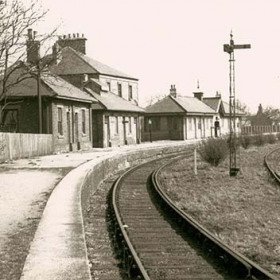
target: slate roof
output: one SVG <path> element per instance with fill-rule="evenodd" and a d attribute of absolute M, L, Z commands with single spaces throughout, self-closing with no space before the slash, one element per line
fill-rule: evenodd
<path fill-rule="evenodd" d="M 196 98 L 195 97 L 191 97 L 179 96 L 175 98 L 169 95 L 168 96 L 154 104 L 146 108 L 146 112 L 149 113 L 179 113 L 200 114 L 214 114 L 215 112 L 213 109 Z"/>
<path fill-rule="evenodd" d="M 41 83 L 40 92 L 41 96 L 46 96 L 63 99 L 75 100 L 85 102 L 97 102 L 92 96 L 85 92 L 79 89 L 67 82 L 63 79 L 55 75 L 48 73 L 46 73 L 41 76 Z M 33 97 L 37 96 L 37 78 L 28 73 L 28 67 L 23 63 L 21 68 L 17 69 L 10 77 L 11 81 L 16 81 L 21 77 L 26 77 L 17 84 L 10 87 L 7 93 L 8 97 Z"/>
<path fill-rule="evenodd" d="M 228 116 L 230 115 L 230 108 L 229 104 L 223 101 L 221 102 L 223 107 L 224 113 L 227 117 Z M 236 116 L 245 116 L 246 114 L 246 113 L 238 109 L 236 109 Z"/>
<path fill-rule="evenodd" d="M 122 72 L 102 63 L 87 56 L 77 51 L 70 47 L 66 47 L 61 50 L 62 59 L 57 65 L 52 67 L 54 72 L 59 75 L 82 74 L 93 74 L 95 73 L 110 76 L 123 78 L 127 79 L 138 80 L 138 79 Z"/>
<path fill-rule="evenodd" d="M 55 93 L 55 97 L 63 99 L 68 99 L 81 101 L 86 102 L 97 102 L 97 100 L 95 99 L 90 95 L 86 92 L 79 89 L 71 84 L 67 82 L 63 79 L 57 76 L 48 76 L 46 77 L 42 77 L 42 81 Z"/>
<path fill-rule="evenodd" d="M 218 112 L 220 103 L 221 102 L 221 98 L 219 97 L 204 97 L 202 101 L 209 106 L 214 110 L 217 112 Z"/>
<path fill-rule="evenodd" d="M 87 92 L 89 92 L 95 99 L 99 101 L 99 104 L 93 104 L 92 107 L 94 109 L 104 109 L 112 111 L 118 111 L 133 112 L 144 113 L 144 109 L 140 107 L 135 105 L 128 101 L 120 97 L 113 93 L 109 92 L 103 92 L 99 94 L 95 92 L 91 89 L 89 88 L 85 88 Z"/>

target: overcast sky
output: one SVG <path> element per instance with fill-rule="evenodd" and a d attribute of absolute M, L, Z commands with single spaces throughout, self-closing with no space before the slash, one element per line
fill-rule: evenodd
<path fill-rule="evenodd" d="M 223 99 L 228 102 L 229 94 L 229 55 L 223 51 L 223 44 L 229 44 L 231 29 L 236 44 L 251 44 L 252 48 L 248 50 L 235 50 L 236 66 L 236 97 L 248 105 L 252 113 L 256 112 L 258 105 L 280 107 L 280 7 L 280 0 L 125 0 L 41 0 L 45 8 L 49 9 L 49 13 L 39 30 L 48 30 L 60 24 L 59 34 L 84 33 L 87 39 L 87 55 L 126 73 L 139 78 L 139 89 L 140 105 L 144 105 L 151 96 L 168 93 L 171 84 L 175 84 L 178 92 L 184 95 L 192 96 L 192 92 L 196 90 L 198 79 L 200 84 L 200 90 L 204 92 L 205 96 L 213 96 L 217 91 L 221 92 Z"/>

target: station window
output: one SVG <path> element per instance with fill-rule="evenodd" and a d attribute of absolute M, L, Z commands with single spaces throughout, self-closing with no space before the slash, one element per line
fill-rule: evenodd
<path fill-rule="evenodd" d="M 152 130 L 156 131 L 160 131 L 161 127 L 160 122 L 160 117 L 156 117 L 152 118 Z"/>
<path fill-rule="evenodd" d="M 62 116 L 62 108 L 60 107 L 58 107 L 58 131 L 59 135 L 63 135 L 63 131 Z"/>
<path fill-rule="evenodd" d="M 5 109 L 4 108 L 3 113 L 1 128 L 4 130 L 2 131 L 11 132 L 16 132 L 18 128 L 18 110 L 16 109 Z"/>
<path fill-rule="evenodd" d="M 118 96 L 122 97 L 122 84 L 120 83 L 118 83 Z"/>
<path fill-rule="evenodd" d="M 108 82 L 107 81 L 108 91 L 111 91 L 111 84 L 112 83 Z"/>
<path fill-rule="evenodd" d="M 129 100 L 132 100 L 133 98 L 133 90 L 132 85 L 130 85 L 128 86 L 129 94 Z"/>
<path fill-rule="evenodd" d="M 115 119 L 115 134 L 118 134 L 119 133 L 118 120 L 118 116 L 116 116 Z"/>
<path fill-rule="evenodd" d="M 192 129 L 192 118 L 187 119 L 189 120 L 189 131 L 193 130 Z"/>
<path fill-rule="evenodd" d="M 132 117 L 129 117 L 129 133 L 132 133 Z"/>
<path fill-rule="evenodd" d="M 82 133 L 85 134 L 86 134 L 86 120 L 85 111 L 83 108 L 82 113 Z"/>

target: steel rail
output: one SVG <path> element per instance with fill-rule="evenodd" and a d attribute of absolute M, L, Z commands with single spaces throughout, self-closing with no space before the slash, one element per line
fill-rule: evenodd
<path fill-rule="evenodd" d="M 120 229 L 123 236 L 126 244 L 129 249 L 132 256 L 144 280 L 150 280 L 150 278 L 143 265 L 134 247 L 131 242 L 129 237 L 125 229 L 119 210 L 117 206 L 117 192 L 118 192 L 124 178 L 130 173 L 134 170 L 140 166 L 137 166 L 130 169 L 121 175 L 114 184 L 113 186 L 112 201 L 114 212 L 115 215 Z M 142 165 L 144 164 L 139 165 L 141 166 Z"/>
<path fill-rule="evenodd" d="M 131 173 L 135 170 L 146 164 L 159 160 L 174 157 L 178 158 L 177 157 L 183 154 L 185 154 L 189 152 L 189 151 L 179 152 L 181 153 L 174 155 L 175 154 L 170 155 L 170 154 L 166 156 L 146 162 L 138 165 L 131 168 L 125 172 L 115 181 L 113 185 L 112 198 L 111 200 L 115 217 L 116 217 L 117 223 L 126 244 L 129 249 L 129 250 L 140 273 L 143 280 L 151 280 L 138 255 L 134 247 L 131 242 L 129 237 L 125 229 L 125 225 L 122 220 L 117 204 L 118 204 L 117 199 L 118 192 L 124 179 Z"/>
<path fill-rule="evenodd" d="M 274 178 L 275 180 L 276 178 L 277 183 L 280 184 L 280 176 L 273 168 L 269 163 L 269 158 L 268 160 L 269 156 L 270 156 L 275 152 L 280 150 L 280 148 L 278 148 L 270 152 L 266 155 L 265 155 L 264 159 L 264 163 L 266 167 L 271 174 Z"/>
<path fill-rule="evenodd" d="M 237 262 L 243 266 L 247 270 L 248 274 L 245 278 L 259 279 L 263 279 L 280 280 L 278 278 L 267 271 L 254 262 L 221 241 L 217 238 L 209 231 L 189 215 L 175 205 L 174 203 L 167 195 L 163 190 L 159 182 L 158 176 L 160 171 L 165 167 L 173 163 L 175 161 L 171 161 L 163 165 L 152 173 L 152 182 L 155 190 L 165 203 L 169 207 L 179 215 L 186 223 L 192 227 L 208 240 L 216 247 L 222 250 L 223 254 L 229 256 L 233 260 Z"/>

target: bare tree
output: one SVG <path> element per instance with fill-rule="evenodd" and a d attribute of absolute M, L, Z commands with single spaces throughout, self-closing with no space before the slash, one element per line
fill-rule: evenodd
<path fill-rule="evenodd" d="M 39 4 L 36 0 L 31 0 L 28 5 L 24 4 L 21 0 L 7 0 L 3 1 L 0 1 L 0 74 L 1 78 L 0 95 L 0 125 L 2 122 L 2 116 L 3 110 L 10 104 L 16 101 L 8 101 L 8 91 L 10 90 L 24 80 L 33 77 L 39 77 L 47 67 L 50 60 L 45 55 L 41 60 L 39 53 L 40 46 L 51 37 L 52 37 L 56 30 L 46 36 L 36 38 L 35 44 L 28 46 L 26 41 L 31 35 L 34 42 L 36 33 L 33 33 L 31 27 L 43 19 L 47 12 L 47 11 L 42 10 Z M 26 47 L 34 48 L 38 48 L 38 56 L 31 58 L 26 64 Z"/>
<path fill-rule="evenodd" d="M 271 119 L 274 125 L 276 125 L 280 124 L 280 110 L 279 108 L 275 108 L 271 106 L 266 107 L 263 111 L 264 115 L 265 115 L 270 119 Z"/>
<path fill-rule="evenodd" d="M 150 106 L 156 103 L 161 100 L 167 96 L 167 94 L 156 94 L 155 96 L 151 96 L 148 100 L 147 99 L 146 106 Z"/>

